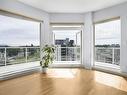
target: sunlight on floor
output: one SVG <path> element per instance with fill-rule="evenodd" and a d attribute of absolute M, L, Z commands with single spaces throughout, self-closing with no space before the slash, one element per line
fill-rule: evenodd
<path fill-rule="evenodd" d="M 76 75 L 78 71 L 78 69 L 54 69 L 56 70 L 52 69 L 50 70 L 48 70 L 48 75 L 46 75 L 50 78 L 54 77 L 57 78 L 74 78 Z"/>
<path fill-rule="evenodd" d="M 120 90 L 125 91 L 127 92 L 127 86 L 124 87 L 126 88 L 122 88 L 121 85 L 122 85 L 125 83 L 126 85 L 127 81 L 127 80 L 122 77 L 110 74 L 100 72 L 96 71 L 95 70 L 94 75 L 95 81 L 102 84 L 112 87 L 113 87 Z M 122 81 L 121 82 L 121 80 L 122 80 Z M 123 82 L 124 80 L 124 83 Z"/>

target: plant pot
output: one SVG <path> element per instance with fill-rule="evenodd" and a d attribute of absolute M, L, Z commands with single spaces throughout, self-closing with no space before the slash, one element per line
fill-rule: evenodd
<path fill-rule="evenodd" d="M 41 70 L 40 71 L 44 74 L 48 73 L 47 72 L 47 69 L 49 68 L 46 67 L 41 67 Z"/>

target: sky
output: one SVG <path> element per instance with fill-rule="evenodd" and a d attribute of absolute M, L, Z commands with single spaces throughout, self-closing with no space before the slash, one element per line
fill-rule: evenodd
<path fill-rule="evenodd" d="M 116 20 L 112 21 L 99 24 L 96 24 L 95 27 L 95 45 L 99 45 L 110 44 L 108 45 L 115 44 L 120 44 L 121 35 L 121 31 L 120 20 Z"/>
<path fill-rule="evenodd" d="M 10 17 L 0 15 L 0 45 L 18 46 L 23 46 L 30 45 L 32 44 L 36 46 L 37 44 L 38 46 L 40 42 L 39 38 L 40 40 L 39 35 L 39 23 L 37 22 L 30 21 L 26 20 L 18 19 Z"/>
<path fill-rule="evenodd" d="M 18 46 L 24 46 L 33 44 L 35 46 L 40 44 L 39 35 L 40 30 L 39 26 L 40 26 L 38 22 L 36 22 L 25 20 L 18 19 L 1 15 L 0 16 L 0 45 Z M 112 44 L 120 44 L 120 28 L 121 30 L 120 24 L 120 20 L 114 20 L 116 21 L 105 22 L 107 23 L 96 24 L 95 27 L 95 45 Z M 64 39 L 69 38 L 70 40 L 74 40 L 76 43 L 76 33 L 80 31 L 78 30 L 58 30 L 60 31 L 57 30 L 53 31 L 55 34 L 56 39 Z M 78 36 L 79 38 L 77 39 L 80 39 L 81 38 Z M 79 41 L 78 43 L 80 43 L 80 40 Z"/>
<path fill-rule="evenodd" d="M 75 45 L 76 43 L 76 35 L 78 32 L 77 39 L 77 45 L 80 45 L 80 33 L 79 35 L 80 30 L 54 30 L 53 32 L 55 35 L 55 40 L 59 40 L 63 39 L 66 40 L 64 39 L 69 38 L 69 40 L 74 40 Z"/>
<path fill-rule="evenodd" d="M 95 24 L 95 45 L 109 45 L 116 44 L 120 44 L 121 34 L 121 27 L 120 20 L 113 20 L 115 21 L 104 22 L 106 23 Z M 76 41 L 76 33 L 80 31 L 78 30 L 56 30 L 54 31 L 55 35 L 55 39 L 61 39 L 70 38 L 72 40 Z M 78 43 L 80 43 L 80 39 L 79 41 Z M 81 36 L 77 36 L 79 37 Z M 81 38 L 77 38 L 79 39 Z"/>

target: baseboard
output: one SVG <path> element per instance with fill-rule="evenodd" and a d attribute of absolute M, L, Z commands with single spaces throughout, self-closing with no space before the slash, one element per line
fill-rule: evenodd
<path fill-rule="evenodd" d="M 95 66 L 91 69 L 101 71 L 107 73 L 116 75 L 120 76 L 127 77 L 127 73 L 121 72 L 120 69 L 116 69 L 106 68 L 99 66 L 101 67 L 95 67 Z"/>
<path fill-rule="evenodd" d="M 38 67 L 28 68 L 20 71 L 12 72 L 5 73 L 1 75 L 0 76 L 0 81 L 5 80 L 6 80 L 18 77 L 25 75 L 30 74 L 34 72 L 38 72 L 40 69 L 39 65 Z"/>
<path fill-rule="evenodd" d="M 81 67 L 81 64 L 53 64 L 48 67 L 52 68 L 77 68 Z"/>

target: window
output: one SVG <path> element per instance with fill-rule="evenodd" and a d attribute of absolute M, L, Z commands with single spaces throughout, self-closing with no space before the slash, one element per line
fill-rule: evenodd
<path fill-rule="evenodd" d="M 54 41 L 54 45 L 56 45 L 56 49 L 55 56 L 54 64 L 61 64 L 62 67 L 62 64 L 65 64 L 69 66 L 69 64 L 81 64 L 81 26 L 83 25 L 71 24 L 64 24 L 58 25 L 58 24 L 56 25 L 52 25 L 52 29 L 53 29 L 52 31 L 54 36 L 53 41 Z"/>
<path fill-rule="evenodd" d="M 113 66 L 111 65 L 115 66 L 119 66 L 120 64 L 120 46 L 121 32 L 120 19 L 116 19 L 116 20 L 109 21 L 101 23 L 95 24 L 95 65 Z"/>
<path fill-rule="evenodd" d="M 57 47 L 56 57 L 56 61 L 72 61 L 70 62 L 74 61 L 72 62 L 76 61 L 80 61 L 80 40 L 81 40 L 80 38 L 81 34 L 80 36 L 81 31 L 79 30 L 54 30 L 53 32 L 55 36 L 54 41 L 54 43 Z"/>
<path fill-rule="evenodd" d="M 39 60 L 39 55 L 40 37 L 39 38 L 40 31 L 40 23 L 38 22 L 26 20 L 16 18 L 0 15 L 0 47 L 0 66 L 10 65 L 20 63 L 31 62 Z"/>

